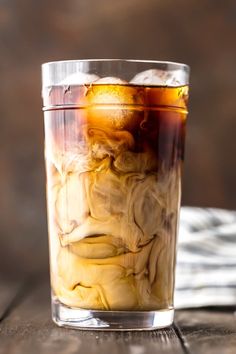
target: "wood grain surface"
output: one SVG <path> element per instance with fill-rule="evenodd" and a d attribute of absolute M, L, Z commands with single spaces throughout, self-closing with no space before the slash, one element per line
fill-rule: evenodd
<path fill-rule="evenodd" d="M 174 325 L 166 329 L 147 332 L 120 332 L 84 331 L 57 327 L 51 320 L 49 279 L 42 278 L 22 282 L 21 291 L 14 292 L 12 287 L 5 282 L 1 284 L 1 289 L 8 289 L 9 299 L 14 296 L 15 300 L 9 304 L 4 297 L 0 296 L 0 308 L 5 314 L 0 321 L 0 354 L 30 354 L 34 353 L 41 354 L 53 353 L 64 354 L 82 354 L 86 353 L 93 354 L 205 354 L 235 354 L 236 342 L 236 320 L 232 308 L 219 308 L 177 311 Z"/>
<path fill-rule="evenodd" d="M 181 330 L 181 332 L 189 352 L 195 354 L 234 354 L 236 351 L 236 317 L 234 313 L 235 308 L 216 308 L 186 311 L 177 311 L 175 322 Z"/>
<path fill-rule="evenodd" d="M 65 353 L 69 354 L 76 353 L 85 353 L 94 354 L 98 353 L 117 354 L 129 353 L 134 354 L 148 354 L 161 353 L 170 354 L 174 353 L 178 354 L 183 353 L 182 346 L 176 333 L 173 327 L 157 331 L 143 332 L 115 332 L 79 331 L 71 329 L 58 328 L 51 320 L 50 307 L 50 297 L 49 284 L 48 280 L 35 284 L 27 289 L 20 302 L 12 308 L 8 315 L 0 324 L 0 354 L 13 354 L 17 353 L 32 354 L 33 351 L 38 354 L 45 353 Z"/>

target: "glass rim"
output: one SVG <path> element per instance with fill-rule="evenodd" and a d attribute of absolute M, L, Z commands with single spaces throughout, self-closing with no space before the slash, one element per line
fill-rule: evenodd
<path fill-rule="evenodd" d="M 163 60 L 155 60 L 143 59 L 145 60 L 139 59 L 130 59 L 114 58 L 110 59 L 104 58 L 106 59 L 82 59 L 62 60 L 50 61 L 42 63 L 41 65 L 42 69 L 48 66 L 65 63 L 70 64 L 68 63 L 72 63 L 99 62 L 119 62 L 136 63 L 153 64 L 166 65 L 170 67 L 172 66 L 176 68 L 177 67 L 180 69 L 186 70 L 189 74 L 190 70 L 190 66 L 187 64 L 173 61 Z"/>

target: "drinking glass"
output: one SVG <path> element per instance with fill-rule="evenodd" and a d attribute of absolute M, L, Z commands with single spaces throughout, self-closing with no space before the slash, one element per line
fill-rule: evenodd
<path fill-rule="evenodd" d="M 167 327 L 173 322 L 174 309 L 173 300 L 177 233 L 181 192 L 181 170 L 184 154 L 185 127 L 187 114 L 189 67 L 184 64 L 169 62 L 128 60 L 76 60 L 49 62 L 42 65 L 44 122 L 45 126 L 45 153 L 47 184 L 47 200 L 52 298 L 52 318 L 58 325 L 82 329 L 119 330 L 146 330 Z"/>

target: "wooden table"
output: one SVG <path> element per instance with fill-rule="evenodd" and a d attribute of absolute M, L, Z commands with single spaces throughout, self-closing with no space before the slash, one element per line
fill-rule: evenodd
<path fill-rule="evenodd" d="M 124 354 L 154 354 L 164 353 L 177 354 L 182 353 L 213 354 L 236 354 L 236 318 L 233 308 L 209 308 L 194 310 L 186 310 L 176 311 L 175 324 L 171 327 L 166 329 L 146 332 L 112 332 L 84 331 L 60 328 L 51 322 L 50 311 L 50 297 L 49 280 L 44 277 L 31 277 L 23 281 L 0 281 L 0 354 L 16 354 L 20 353 L 27 354 L 61 354 Z"/>

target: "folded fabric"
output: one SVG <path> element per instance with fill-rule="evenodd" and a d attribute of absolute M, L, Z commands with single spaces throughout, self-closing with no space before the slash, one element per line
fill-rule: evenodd
<path fill-rule="evenodd" d="M 181 308 L 207 306 L 228 305 L 236 305 L 236 212 L 217 209 L 211 209 L 183 207 L 180 214 L 180 225 L 178 243 L 177 263 L 176 274 L 175 307 Z"/>

